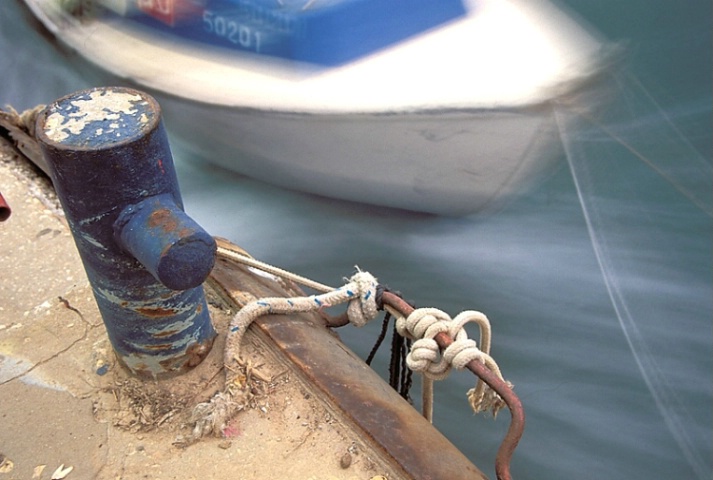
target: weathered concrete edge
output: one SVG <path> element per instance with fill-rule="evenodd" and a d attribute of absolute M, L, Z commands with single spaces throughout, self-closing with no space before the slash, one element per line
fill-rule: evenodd
<path fill-rule="evenodd" d="M 329 409 L 336 412 L 389 464 L 407 478 L 428 480 L 487 479 L 485 475 L 475 466 L 447 439 L 345 345 L 315 317 L 307 315 L 266 316 L 256 321 L 252 330 L 268 344 L 274 346 L 274 352 L 290 361 Z M 264 296 L 295 295 L 277 286 L 276 282 L 262 281 L 245 267 L 219 257 L 210 279 L 212 286 L 223 291 L 237 308 L 245 304 L 246 298 L 241 292 Z"/>

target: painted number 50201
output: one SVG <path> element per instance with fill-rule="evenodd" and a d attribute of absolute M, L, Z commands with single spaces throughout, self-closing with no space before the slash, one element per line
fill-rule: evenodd
<path fill-rule="evenodd" d="M 260 52 L 261 35 L 259 31 L 220 15 L 216 15 L 213 11 L 205 10 L 203 16 L 204 29 L 208 32 L 213 34 L 243 48 Z"/>

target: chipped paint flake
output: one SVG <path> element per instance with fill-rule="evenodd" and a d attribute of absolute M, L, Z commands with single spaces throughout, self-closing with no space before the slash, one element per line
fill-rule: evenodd
<path fill-rule="evenodd" d="M 94 91 L 89 94 L 89 100 L 73 100 L 64 112 L 56 111 L 47 116 L 44 127 L 44 131 L 47 137 L 55 142 L 62 142 L 66 140 L 72 135 L 82 135 L 86 127 L 91 129 L 95 136 L 109 135 L 122 136 L 119 130 L 126 127 L 124 120 L 127 116 L 132 117 L 132 123 L 142 126 L 149 122 L 148 116 L 142 111 L 137 118 L 133 118 L 140 112 L 136 107 L 137 103 L 145 104 L 146 102 L 140 95 L 111 90 L 105 91 Z M 102 122 L 98 125 L 91 125 L 95 122 Z"/>

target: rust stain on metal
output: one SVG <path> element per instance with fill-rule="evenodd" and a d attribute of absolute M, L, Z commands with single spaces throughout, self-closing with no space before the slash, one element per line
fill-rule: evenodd
<path fill-rule="evenodd" d="M 167 344 L 146 345 L 142 346 L 147 350 L 156 351 L 171 350 L 174 346 L 173 344 L 167 343 Z"/>
<path fill-rule="evenodd" d="M 200 364 L 209 354 L 213 346 L 215 338 L 201 342 L 195 342 L 188 347 L 183 355 L 158 362 L 162 368 L 172 376 L 181 374 L 190 370 Z"/>
<path fill-rule="evenodd" d="M 132 367 L 127 364 L 127 359 L 117 356 L 118 363 L 122 369 L 131 374 L 143 379 L 153 379 L 153 375 L 152 375 L 148 366 L 144 363 L 140 363 L 136 364 Z"/>
<path fill-rule="evenodd" d="M 338 405 L 346 417 L 377 442 L 384 453 L 393 457 L 410 478 L 437 479 L 484 479 L 483 474 L 439 432 L 408 403 L 403 399 L 358 357 L 348 350 L 324 328 L 305 328 L 305 319 L 277 316 L 255 321 L 256 326 L 270 337 L 307 378 L 309 382 L 321 390 L 322 395 Z"/>
<path fill-rule="evenodd" d="M 161 338 L 168 337 L 174 335 L 179 332 L 178 328 L 173 330 L 164 331 L 157 333 L 153 334 L 153 337 L 157 338 Z"/>
<path fill-rule="evenodd" d="M 206 341 L 202 343 L 195 343 L 188 347 L 186 352 L 188 359 L 186 363 L 186 367 L 191 368 L 196 366 L 201 363 L 210 352 L 213 345 L 213 340 L 209 341 Z"/>
<path fill-rule="evenodd" d="M 324 324 L 323 319 L 313 313 L 287 316 L 268 316 L 258 319 L 253 325 L 253 331 L 275 347 L 275 351 L 284 355 L 312 388 L 312 392 L 318 395 L 361 435 L 372 447 L 397 470 L 404 473 L 398 477 L 417 479 L 486 480 L 485 475 L 376 373 L 340 341 Z M 289 293 L 276 282 L 259 281 L 247 268 L 228 261 L 217 261 L 209 279 L 239 305 L 248 291 L 250 297 L 277 296 L 294 296 L 294 292 Z"/>
<path fill-rule="evenodd" d="M 178 228 L 178 223 L 176 219 L 167 208 L 159 208 L 150 215 L 148 219 L 148 226 L 152 228 L 160 228 L 167 232 L 172 232 Z"/>
<path fill-rule="evenodd" d="M 176 314 L 174 309 L 161 308 L 155 307 L 141 307 L 135 309 L 135 311 L 147 317 L 157 318 L 168 317 Z"/>

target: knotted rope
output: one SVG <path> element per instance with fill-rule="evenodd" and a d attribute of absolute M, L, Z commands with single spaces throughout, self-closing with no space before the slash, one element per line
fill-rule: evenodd
<path fill-rule="evenodd" d="M 300 313 L 314 311 L 346 303 L 349 322 L 358 327 L 363 326 L 376 317 L 380 309 L 387 308 L 396 318 L 396 327 L 399 334 L 415 341 L 407 357 L 407 364 L 410 369 L 424 374 L 424 411 L 428 420 L 432 419 L 432 381 L 445 378 L 453 367 L 460 370 L 473 359 L 482 362 L 502 379 L 499 368 L 489 354 L 490 344 L 490 325 L 486 316 L 479 312 L 471 311 L 463 312 L 453 319 L 439 309 L 427 308 L 414 310 L 407 318 L 391 307 L 379 305 L 377 299 L 377 280 L 369 273 L 358 270 L 343 287 L 334 289 L 311 281 L 310 287 L 328 291 L 321 294 L 295 298 L 271 297 L 256 300 L 246 305 L 235 315 L 229 326 L 224 354 L 224 363 L 226 367 L 226 389 L 218 393 L 209 401 L 195 406 L 192 418 L 195 426 L 189 443 L 211 433 L 218 434 L 223 432 L 229 419 L 246 405 L 244 376 L 240 376 L 238 367 L 242 364 L 240 346 L 249 326 L 263 315 Z M 494 415 L 504 404 L 501 398 L 479 379 L 477 386 L 467 392 L 469 402 L 475 413 L 491 409 Z M 247 256 L 226 250 L 230 258 L 278 275 L 283 272 L 278 269 L 265 265 Z M 463 327 L 470 322 L 476 322 L 480 328 L 480 350 L 474 340 L 469 339 Z M 433 337 L 444 331 L 455 342 L 442 352 Z M 291 273 L 287 278 L 296 279 Z"/>
<path fill-rule="evenodd" d="M 484 364 L 502 380 L 502 375 L 498 366 L 489 354 L 491 333 L 489 320 L 483 313 L 475 311 L 464 311 L 452 319 L 443 311 L 433 308 L 415 309 L 407 318 L 397 312 L 396 326 L 397 332 L 401 335 L 415 340 L 406 360 L 408 366 L 411 370 L 423 373 L 428 380 L 425 384 L 424 393 L 424 408 L 427 419 L 431 420 L 432 398 L 432 381 L 446 378 L 452 368 L 463 369 L 471 360 L 476 360 Z M 479 378 L 476 386 L 468 391 L 467 396 L 472 409 L 476 413 L 489 410 L 495 415 L 505 405 L 502 399 Z M 475 341 L 469 338 L 464 326 L 470 322 L 478 324 L 480 331 L 480 349 Z M 442 352 L 434 337 L 440 333 L 446 333 L 454 342 Z"/>
<path fill-rule="evenodd" d="M 245 408 L 249 395 L 249 387 L 239 368 L 242 364 L 240 349 L 243 337 L 252 323 L 262 316 L 272 314 L 288 314 L 314 311 L 348 302 L 347 312 L 350 322 L 357 326 L 363 326 L 378 315 L 379 310 L 376 301 L 377 280 L 367 272 L 358 271 L 346 285 L 323 294 L 304 297 L 285 298 L 281 297 L 269 297 L 256 300 L 245 305 L 234 317 L 229 325 L 224 354 L 224 364 L 226 368 L 226 386 L 224 392 L 218 392 L 210 401 L 199 404 L 194 408 L 191 419 L 194 424 L 194 428 L 190 438 L 182 440 L 182 444 L 189 444 L 208 434 L 220 434 L 224 431 L 229 420 L 239 411 Z"/>
<path fill-rule="evenodd" d="M 288 314 L 314 311 L 348 302 L 347 312 L 350 322 L 358 327 L 364 326 L 378 315 L 378 307 L 376 301 L 377 280 L 367 272 L 359 271 L 349 279 L 349 283 L 339 288 L 323 294 L 293 298 L 275 297 L 263 298 L 252 302 L 243 307 L 235 316 L 230 324 L 226 344 L 224 359 L 226 366 L 240 357 L 239 351 L 242 339 L 250 324 L 263 315 L 274 314 Z"/>

